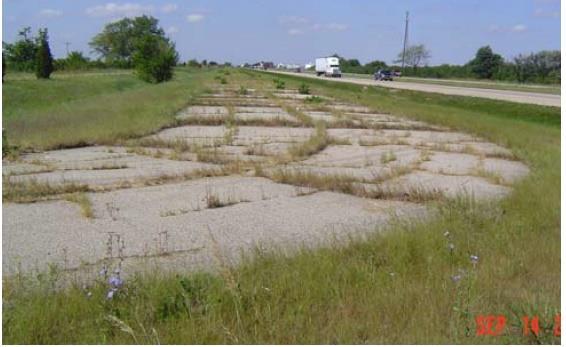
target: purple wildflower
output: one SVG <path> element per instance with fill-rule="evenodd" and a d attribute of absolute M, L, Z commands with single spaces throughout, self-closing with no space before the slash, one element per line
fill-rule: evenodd
<path fill-rule="evenodd" d="M 118 290 L 114 288 L 113 288 L 111 289 L 110 289 L 106 296 L 108 300 L 114 299 L 113 298 L 113 297 L 115 293 Z"/>
<path fill-rule="evenodd" d="M 117 288 L 122 286 L 123 284 L 123 280 L 116 276 L 113 276 L 109 278 L 108 282 L 113 288 Z"/>

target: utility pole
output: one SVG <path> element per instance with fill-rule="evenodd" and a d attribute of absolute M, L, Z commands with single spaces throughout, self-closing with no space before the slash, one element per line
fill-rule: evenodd
<path fill-rule="evenodd" d="M 407 10 L 406 14 L 405 29 L 404 41 L 403 45 L 402 62 L 402 70 L 404 73 L 405 63 L 405 56 L 407 47 L 408 35 L 409 16 L 409 12 Z"/>
<path fill-rule="evenodd" d="M 66 48 L 67 57 L 69 54 L 69 45 L 72 43 L 68 42 L 65 42 Z"/>

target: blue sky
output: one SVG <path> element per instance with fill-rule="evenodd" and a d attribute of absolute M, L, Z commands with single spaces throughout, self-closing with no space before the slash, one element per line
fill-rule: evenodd
<path fill-rule="evenodd" d="M 130 0 L 126 1 L 78 0 L 3 0 L 3 41 L 12 42 L 22 27 L 31 26 L 34 32 L 40 27 L 48 27 L 52 50 L 56 57 L 63 57 L 66 53 L 65 42 L 70 42 L 69 49 L 82 51 L 90 55 L 89 40 L 102 29 L 105 23 L 127 16 L 147 14 L 157 17 L 161 25 L 175 42 L 183 60 L 194 58 L 239 63 L 263 60 L 291 63 L 307 63 L 316 57 L 336 53 L 349 58 L 357 58 L 364 62 L 377 59 L 391 63 L 402 48 L 405 10 L 410 12 L 409 43 L 424 43 L 431 51 L 430 65 L 445 63 L 460 64 L 467 62 L 479 47 L 488 44 L 507 59 L 519 54 L 546 49 L 560 49 L 560 0 L 312 0 L 308 1 L 290 0 L 163 0 Z"/>

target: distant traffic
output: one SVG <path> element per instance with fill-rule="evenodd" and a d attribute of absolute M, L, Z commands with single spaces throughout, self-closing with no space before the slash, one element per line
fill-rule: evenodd
<path fill-rule="evenodd" d="M 315 72 L 317 76 L 333 77 L 340 78 L 343 74 L 340 65 L 340 58 L 336 56 L 329 56 L 327 57 L 320 57 L 315 59 L 315 64 L 309 63 L 303 65 L 293 64 L 282 64 L 284 63 L 275 64 L 272 62 L 267 62 L 261 61 L 254 64 L 243 64 L 239 67 L 261 70 L 280 70 L 301 73 Z M 393 81 L 393 77 L 401 77 L 401 71 L 393 71 L 385 69 L 377 69 L 373 74 L 374 80 L 379 81 Z"/>

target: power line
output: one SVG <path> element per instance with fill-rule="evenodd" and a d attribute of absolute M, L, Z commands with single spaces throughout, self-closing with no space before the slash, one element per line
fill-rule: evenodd
<path fill-rule="evenodd" d="M 407 10 L 406 14 L 405 27 L 405 31 L 403 47 L 402 60 L 402 69 L 404 72 L 405 63 L 406 47 L 407 49 L 408 35 L 409 17 L 409 13 Z"/>

